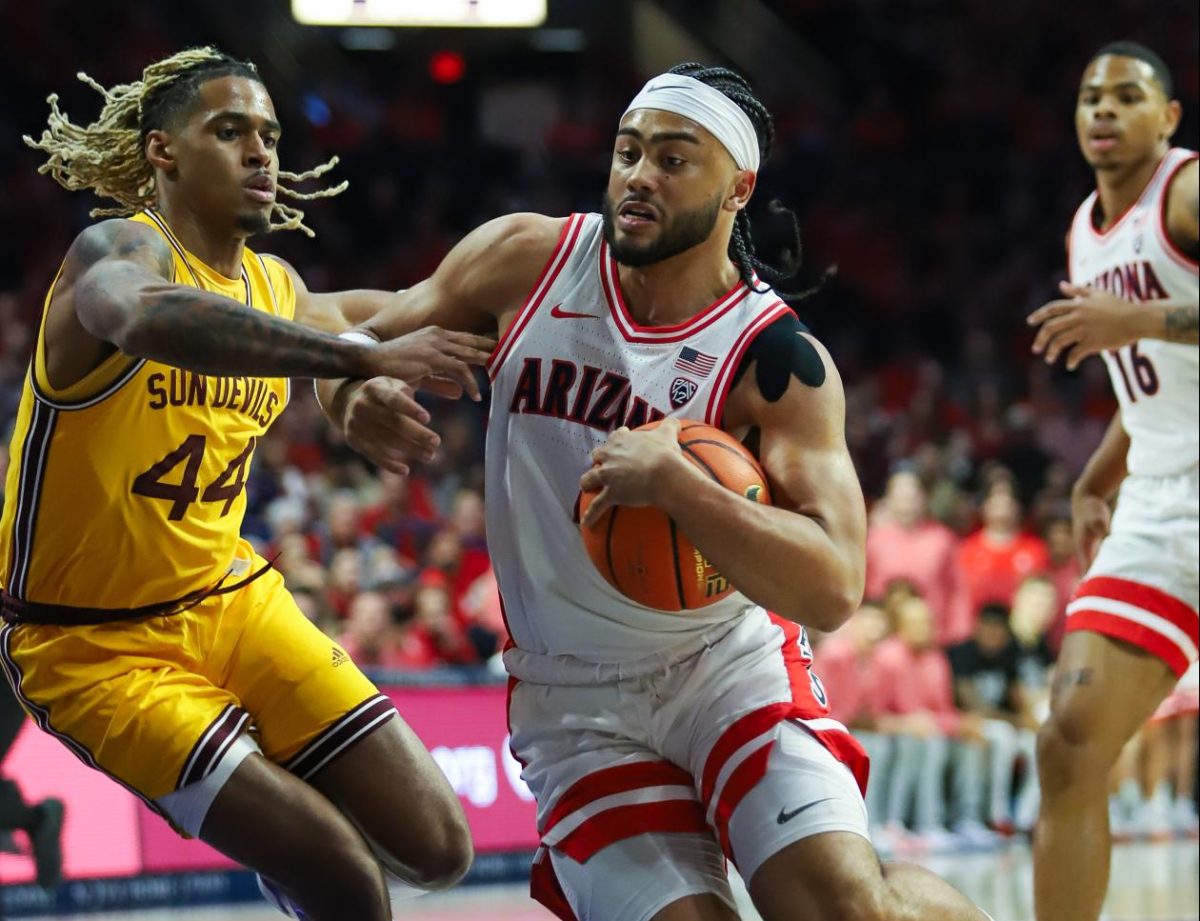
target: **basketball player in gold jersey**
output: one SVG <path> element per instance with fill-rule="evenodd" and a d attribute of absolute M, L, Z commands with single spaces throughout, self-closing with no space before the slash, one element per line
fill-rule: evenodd
<path fill-rule="evenodd" d="M 87 764 L 108 774 L 183 830 L 260 873 L 266 897 L 292 918 L 390 920 L 385 868 L 414 890 L 444 888 L 462 877 L 473 851 L 461 805 L 436 765 L 390 703 L 298 609 L 279 576 L 239 535 L 253 447 L 287 403 L 290 377 L 392 377 L 381 416 L 412 457 L 428 456 L 436 438 L 408 385 L 479 396 L 470 368 L 488 359 L 490 339 L 428 327 L 386 344 L 333 334 L 388 304 L 388 292 L 309 293 L 290 266 L 245 247 L 254 232 L 303 227 L 303 212 L 276 203 L 280 179 L 305 179 L 278 170 L 279 127 L 272 102 L 255 68 L 209 49 L 193 49 L 149 66 L 140 81 L 108 90 L 99 120 L 82 128 L 60 113 L 54 96 L 49 127 L 34 145 L 50 155 L 43 169 L 69 189 L 90 189 L 120 206 L 100 214 L 130 216 L 93 224 L 75 239 L 50 290 L 15 425 L 0 536 L 1 658 L 7 677 L 33 718 Z M 400 454 L 380 451 L 374 459 L 403 472 Z"/>

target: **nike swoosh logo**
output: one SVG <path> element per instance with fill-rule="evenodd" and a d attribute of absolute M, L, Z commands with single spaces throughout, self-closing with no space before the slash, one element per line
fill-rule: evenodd
<path fill-rule="evenodd" d="M 807 810 L 820 804 L 831 800 L 833 798 L 824 798 L 798 807 L 790 812 L 781 809 L 777 817 L 777 824 L 781 825 L 785 824 Z"/>
<path fill-rule="evenodd" d="M 556 304 L 551 308 L 550 313 L 552 317 L 563 319 L 596 319 L 596 316 L 588 313 L 582 313 L 563 310 L 561 304 Z"/>

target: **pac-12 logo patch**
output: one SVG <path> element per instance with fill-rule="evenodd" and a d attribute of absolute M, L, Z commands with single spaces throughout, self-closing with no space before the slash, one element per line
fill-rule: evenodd
<path fill-rule="evenodd" d="M 670 389 L 670 402 L 673 408 L 678 409 L 689 401 L 694 395 L 698 388 L 698 384 L 692 380 L 682 377 L 677 377 L 672 381 Z"/>

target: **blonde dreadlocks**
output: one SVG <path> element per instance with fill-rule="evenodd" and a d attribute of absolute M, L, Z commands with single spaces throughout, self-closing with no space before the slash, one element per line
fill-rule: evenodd
<path fill-rule="evenodd" d="M 47 127 L 38 141 L 23 135 L 25 143 L 50 155 L 37 172 L 49 175 L 69 191 L 89 189 L 99 196 L 116 200 L 118 207 L 92 209 L 91 217 L 129 216 L 156 204 L 156 182 L 154 170 L 143 154 L 147 132 L 163 127 L 166 121 L 195 97 L 202 82 L 222 76 L 241 76 L 261 82 L 255 64 L 241 62 L 210 47 L 188 49 L 145 67 L 142 80 L 106 89 L 82 71 L 76 76 L 104 97 L 104 105 L 97 119 L 88 126 L 75 125 L 59 107 L 57 93 L 47 97 L 51 110 Z M 310 237 L 316 234 L 303 223 L 304 212 L 276 201 L 270 213 L 268 230 L 300 230 Z M 306 194 L 278 184 L 278 192 L 301 202 L 340 194 L 349 184 L 344 181 L 336 186 Z M 278 172 L 280 180 L 300 182 L 321 177 L 339 162 L 336 156 L 326 163 L 305 173 Z"/>

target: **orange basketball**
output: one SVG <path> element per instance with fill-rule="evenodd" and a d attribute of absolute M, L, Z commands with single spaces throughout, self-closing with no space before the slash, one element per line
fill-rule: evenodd
<path fill-rule="evenodd" d="M 710 564 L 665 512 L 658 508 L 613 506 L 590 527 L 581 527 L 581 533 L 592 562 L 611 585 L 631 600 L 665 612 L 699 608 L 714 603 L 734 591 L 734 587 Z M 682 421 L 678 439 L 685 457 L 708 476 L 752 502 L 771 504 L 765 476 L 754 456 L 733 437 L 721 430 L 693 421 Z M 589 490 L 580 495 L 580 520 L 597 493 Z M 652 422 L 637 430 L 650 430 L 662 423 Z"/>

